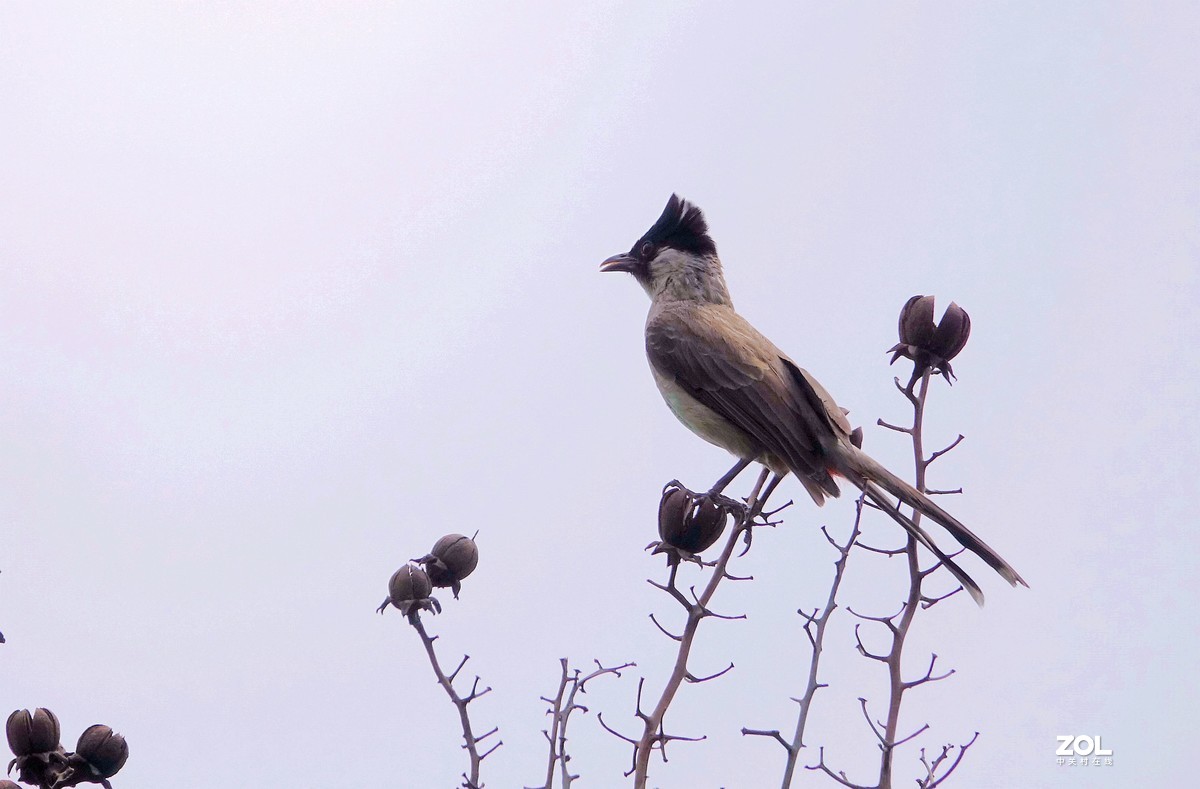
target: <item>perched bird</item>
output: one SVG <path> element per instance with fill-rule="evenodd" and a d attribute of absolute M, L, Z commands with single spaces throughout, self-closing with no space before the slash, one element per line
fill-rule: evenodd
<path fill-rule="evenodd" d="M 911 519 L 904 515 L 885 491 L 942 526 L 967 549 L 979 556 L 1012 585 L 1028 585 L 1005 560 L 949 513 L 859 449 L 846 414 L 820 384 L 734 310 L 716 248 L 700 209 L 673 194 L 659 219 L 628 251 L 605 259 L 599 270 L 631 273 L 652 299 L 645 330 L 646 350 L 653 376 L 662 396 L 676 417 L 695 434 L 739 457 L 739 462 L 711 491 L 716 494 L 750 463 L 758 460 L 779 476 L 792 472 L 819 506 L 840 493 L 835 477 L 844 477 L 934 553 L 981 606 L 984 598 L 978 585 Z"/>

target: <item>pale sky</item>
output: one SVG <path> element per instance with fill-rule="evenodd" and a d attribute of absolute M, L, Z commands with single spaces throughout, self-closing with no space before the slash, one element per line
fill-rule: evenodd
<path fill-rule="evenodd" d="M 375 615 L 391 572 L 448 532 L 479 532 L 480 567 L 428 625 L 451 668 L 463 653 L 494 692 L 471 707 L 478 729 L 499 725 L 504 746 L 485 762 L 483 780 L 493 789 L 533 785 L 544 777 L 544 702 L 558 680 L 558 660 L 639 663 L 622 680 L 601 679 L 571 727 L 577 787 L 624 786 L 629 750 L 597 726 L 594 713 L 629 732 L 638 676 L 656 696 L 675 653 L 647 616 L 677 623 L 679 612 L 645 580 L 663 578 L 662 559 L 648 555 L 661 485 L 674 477 L 703 490 L 732 460 L 678 426 L 655 391 L 641 345 L 647 299 L 630 278 L 597 273 L 600 260 L 633 244 L 676 191 L 705 209 L 738 308 L 850 409 L 872 455 L 908 472 L 902 438 L 873 425 L 907 416 L 886 362 L 900 306 L 916 292 L 959 302 L 974 321 L 955 387 L 934 385 L 926 434 L 932 447 L 967 437 L 932 473 L 931 485 L 966 489 L 947 506 L 1017 567 L 1033 588 L 1012 590 L 980 563 L 966 561 L 989 598 L 980 611 L 964 595 L 921 615 L 909 649 L 914 674 L 935 650 L 954 678 L 910 693 L 902 718 L 929 750 L 981 734 L 948 787 L 1167 787 L 1191 780 L 1200 639 L 1195 622 L 1200 305 L 1200 13 L 1192 3 L 646 5 L 613 3 L 487 6 L 467 4 L 7 4 L 0 8 L 0 448 L 0 711 L 47 705 L 61 717 L 68 748 L 87 725 L 103 721 L 127 736 L 132 754 L 115 787 L 451 787 L 465 766 L 455 712 L 436 684 L 418 639 L 397 611 Z M 720 681 L 682 688 L 667 725 L 706 742 L 676 745 L 650 778 L 660 788 L 778 786 L 783 758 L 778 744 L 738 734 L 741 727 L 792 729 L 808 663 L 797 610 L 823 601 L 833 558 L 817 528 L 848 529 L 852 496 L 817 510 L 794 480 L 780 490 L 797 503 L 733 570 L 755 581 L 721 588 L 715 608 L 748 620 L 704 623 L 693 659 L 697 674 L 737 666 Z M 852 620 L 836 614 L 808 739 L 854 779 L 869 783 L 877 754 L 854 699 L 866 695 L 882 714 L 884 674 L 853 651 Z M 905 591 L 898 566 L 865 556 L 851 563 L 847 602 L 893 611 Z M 1069 769 L 1054 763 L 1057 734 L 1101 735 L 1115 765 Z M 898 786 L 917 775 L 917 744 L 897 755 Z M 882 542 L 897 534 L 882 518 L 870 528 Z M 807 773 L 794 786 L 833 785 Z"/>

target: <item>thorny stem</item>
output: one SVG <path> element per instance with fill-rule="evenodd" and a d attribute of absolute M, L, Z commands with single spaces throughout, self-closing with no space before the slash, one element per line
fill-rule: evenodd
<path fill-rule="evenodd" d="M 838 544 L 826 533 L 826 539 L 840 552 L 835 564 L 835 571 L 826 603 L 820 614 L 808 615 L 800 612 L 807 620 L 804 627 L 810 639 L 811 649 L 808 678 L 805 693 L 798 701 L 800 706 L 796 728 L 791 742 L 784 745 L 788 755 L 781 787 L 786 789 L 790 787 L 798 764 L 800 751 L 804 746 L 803 739 L 807 720 L 816 691 L 826 685 L 818 682 L 818 670 L 823 648 L 823 640 L 827 624 L 837 605 L 836 599 L 844 574 L 849 554 L 859 535 L 865 496 L 860 496 L 856 504 L 856 514 L 851 533 L 844 544 Z"/>
<path fill-rule="evenodd" d="M 922 571 L 919 564 L 917 542 L 913 536 L 909 535 L 905 551 L 910 583 L 904 606 L 898 615 L 887 620 L 892 639 L 891 648 L 883 659 L 888 668 L 889 686 L 889 704 L 881 742 L 881 756 L 878 789 L 891 789 L 893 781 L 893 756 L 896 748 L 916 735 L 899 738 L 899 716 L 904 692 L 915 686 L 947 677 L 949 673 L 938 676 L 933 676 L 934 654 L 925 677 L 911 681 L 905 681 L 902 673 L 902 656 L 906 639 L 917 611 L 923 604 L 932 605 L 938 598 L 930 601 L 923 595 L 922 582 L 931 570 Z M 915 375 L 903 392 L 913 407 L 913 424 L 907 431 L 911 439 L 915 472 L 914 486 L 920 491 L 926 491 L 926 474 L 928 466 L 939 457 L 952 449 L 963 439 L 961 435 L 949 446 L 926 457 L 923 446 L 923 425 L 931 371 L 927 367 L 920 377 L 918 392 L 913 391 L 918 380 Z M 914 524 L 920 526 L 921 512 L 913 511 L 912 518 Z M 918 781 L 921 786 L 931 785 L 924 781 Z M 947 772 L 937 783 L 949 776 Z"/>
<path fill-rule="evenodd" d="M 553 786 L 553 781 L 555 765 L 561 758 L 559 749 L 560 729 L 564 722 L 562 711 L 562 702 L 569 679 L 568 674 L 568 658 L 560 658 L 561 676 L 555 697 L 552 701 L 551 713 L 552 717 L 551 729 L 546 735 L 549 742 L 549 751 L 544 788 L 549 789 Z M 563 771 L 567 774 L 566 761 L 563 758 Z M 567 777 L 564 777 L 564 787 L 568 785 Z M 579 675 L 576 670 L 576 680 Z"/>
<path fill-rule="evenodd" d="M 571 714 L 578 709 L 586 713 L 588 708 L 576 702 L 577 693 L 586 693 L 586 684 L 599 676 L 610 674 L 620 677 L 623 670 L 635 666 L 632 662 L 606 668 L 596 660 L 596 670 L 583 677 L 579 668 L 570 673 L 568 659 L 560 658 L 561 674 L 555 699 L 542 698 L 553 705 L 548 712 L 552 718 L 551 730 L 544 732 L 549 742 L 549 752 L 544 789 L 552 789 L 556 763 L 560 768 L 562 789 L 569 789 L 573 781 L 580 776 L 571 774 L 568 765 L 570 758 L 567 752 L 567 724 Z"/>
<path fill-rule="evenodd" d="M 726 568 L 733 554 L 740 536 L 749 528 L 753 520 L 762 510 L 766 500 L 758 498 L 770 472 L 764 467 L 747 501 L 747 508 L 735 524 L 713 569 L 712 575 L 701 594 L 691 603 L 673 587 L 674 574 L 667 590 L 675 590 L 673 595 L 687 610 L 687 620 L 679 641 L 676 660 L 671 674 L 654 709 L 649 714 L 642 712 L 639 705 L 638 714 L 644 723 L 642 735 L 635 745 L 634 764 L 634 789 L 646 789 L 650 756 L 655 747 L 663 748 L 668 739 L 679 739 L 663 734 L 662 729 L 664 716 L 681 684 L 690 676 L 687 666 L 693 641 L 701 621 L 712 614 L 707 607 L 722 580 L 726 577 Z"/>
<path fill-rule="evenodd" d="M 919 685 L 944 679 L 953 674 L 953 669 L 935 676 L 934 671 L 937 655 L 933 654 L 924 676 L 905 682 L 901 669 L 903 648 L 917 609 L 930 607 L 959 591 L 961 587 L 945 595 L 930 597 L 922 592 L 922 581 L 941 565 L 936 564 L 925 570 L 920 569 L 916 540 L 910 535 L 903 550 L 882 550 L 860 543 L 858 547 L 889 556 L 904 554 L 909 572 L 909 589 L 904 604 L 896 614 L 884 616 L 869 616 L 850 611 L 859 619 L 882 624 L 891 635 L 891 646 L 887 653 L 875 654 L 866 648 L 856 628 L 855 635 L 858 650 L 863 656 L 887 664 L 889 680 L 889 702 L 886 722 L 876 722 L 869 714 L 865 697 L 859 699 L 864 717 L 879 743 L 881 757 L 878 783 L 871 787 L 852 783 L 843 771 L 836 772 L 827 765 L 822 748 L 817 765 L 807 766 L 811 770 L 819 770 L 839 784 L 850 789 L 893 789 L 893 758 L 896 748 L 914 739 L 930 727 L 926 724 L 904 737 L 899 737 L 899 715 L 904 692 Z M 931 371 L 927 368 L 922 371 L 915 370 L 907 386 L 902 387 L 897 379 L 896 386 L 913 407 L 912 427 L 901 427 L 879 420 L 879 424 L 897 432 L 908 434 L 912 442 L 915 470 L 915 488 L 926 493 L 950 493 L 962 491 L 929 491 L 925 484 L 928 465 L 955 447 L 962 439 L 961 435 L 947 447 L 925 457 L 923 445 L 923 423 Z M 921 762 L 928 775 L 915 781 L 920 789 L 933 789 L 943 783 L 955 771 L 966 752 L 979 736 L 977 732 L 968 743 L 957 746 L 957 753 L 941 775 L 935 775 L 947 762 L 956 748 L 947 744 L 931 762 L 921 749 Z M 919 525 L 921 513 L 913 511 L 912 522 Z M 914 392 L 919 381 L 920 389 Z"/>
<path fill-rule="evenodd" d="M 483 740 L 497 732 L 496 727 L 479 737 L 474 736 L 467 708 L 470 702 L 490 692 L 490 686 L 478 691 L 479 676 L 477 676 L 470 692 L 466 697 L 460 696 L 453 686 L 453 681 L 470 656 L 465 656 L 456 669 L 448 677 L 439 664 L 434 648 L 435 637 L 430 637 L 424 627 L 418 611 L 414 609 L 409 615 L 409 622 L 419 634 L 437 679 L 458 711 L 463 732 L 464 747 L 469 756 L 469 772 L 463 773 L 465 789 L 482 789 L 483 785 L 479 782 L 480 766 L 483 760 L 502 744 L 502 740 L 498 741 L 486 751 L 481 754 L 478 746 Z"/>
<path fill-rule="evenodd" d="M 905 603 L 894 623 L 889 624 L 892 640 L 891 647 L 885 658 L 889 680 L 889 707 L 881 744 L 879 789 L 892 789 L 893 754 L 896 746 L 900 711 L 903 694 L 906 688 L 901 671 L 901 661 L 905 640 L 921 599 L 921 584 L 923 577 L 919 564 L 916 539 L 909 534 L 905 551 L 910 583 Z M 920 379 L 920 390 L 914 395 L 912 391 L 916 380 L 911 381 L 904 393 L 913 404 L 914 414 L 912 428 L 906 431 L 911 436 L 916 470 L 915 488 L 920 491 L 925 490 L 925 463 L 922 434 L 924 411 L 931 371 L 927 368 Z M 920 525 L 921 513 L 914 511 L 911 517 L 915 525 Z"/>

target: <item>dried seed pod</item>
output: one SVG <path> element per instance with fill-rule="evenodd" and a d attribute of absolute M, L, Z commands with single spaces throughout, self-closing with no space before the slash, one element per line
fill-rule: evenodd
<path fill-rule="evenodd" d="M 129 754 L 128 746 L 123 736 L 115 732 L 108 725 L 96 724 L 87 728 L 80 737 L 76 749 L 76 754 L 87 762 L 98 776 L 104 778 L 112 777 L 124 766 Z"/>
<path fill-rule="evenodd" d="M 672 545 L 683 539 L 687 524 L 692 503 L 692 498 L 687 491 L 677 487 L 668 487 L 662 494 L 658 516 L 659 522 L 659 536 L 665 542 Z"/>
<path fill-rule="evenodd" d="M 944 361 L 952 360 L 965 346 L 970 334 L 970 319 L 968 313 L 954 302 L 950 303 L 937 326 L 930 346 L 932 351 Z"/>
<path fill-rule="evenodd" d="M 942 373 L 949 380 L 954 376 L 949 362 L 964 348 L 970 333 L 970 319 L 965 310 L 952 302 L 938 323 L 934 323 L 934 296 L 917 295 L 909 299 L 901 310 L 899 321 L 899 342 L 888 351 L 893 354 L 892 363 L 905 356 L 914 362 L 914 380 L 929 369 Z"/>
<path fill-rule="evenodd" d="M 478 564 L 478 547 L 473 539 L 460 534 L 450 534 L 439 539 L 430 553 L 419 561 L 424 565 L 434 587 L 453 587 L 471 574 Z"/>
<path fill-rule="evenodd" d="M 664 542 L 680 550 L 690 553 L 702 552 L 716 542 L 724 531 L 728 517 L 726 510 L 707 496 L 694 496 L 684 489 L 672 486 L 666 489 L 660 501 L 659 518 L 659 535 Z"/>
<path fill-rule="evenodd" d="M 899 336 L 901 343 L 919 348 L 929 348 L 935 330 L 934 319 L 934 296 L 917 295 L 910 298 L 902 308 L 899 319 Z"/>
<path fill-rule="evenodd" d="M 425 571 L 419 567 L 412 564 L 405 564 L 392 575 L 389 584 L 390 600 L 399 607 L 404 602 L 427 598 L 432 593 L 432 584 L 429 577 Z"/>
<path fill-rule="evenodd" d="M 691 521 L 692 533 L 696 535 L 692 552 L 697 553 L 704 551 L 711 546 L 719 539 L 726 527 L 729 513 L 721 506 L 707 496 L 702 496 L 693 509 Z"/>
<path fill-rule="evenodd" d="M 24 709 L 11 712 L 6 724 L 6 734 L 10 748 L 15 756 L 20 757 L 32 754 L 54 752 L 60 745 L 60 725 L 58 719 L 49 709 L 38 708 L 32 713 Z"/>

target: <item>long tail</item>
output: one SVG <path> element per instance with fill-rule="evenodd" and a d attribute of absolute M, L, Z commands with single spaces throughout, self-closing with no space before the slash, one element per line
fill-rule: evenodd
<path fill-rule="evenodd" d="M 981 608 L 984 604 L 984 595 L 978 584 L 956 563 L 938 547 L 924 530 L 900 511 L 897 504 L 883 493 L 876 484 L 863 480 L 860 488 L 870 500 L 902 526 L 919 542 L 933 553 L 970 595 Z M 858 480 L 852 480 L 857 484 Z"/>
<path fill-rule="evenodd" d="M 972 587 L 978 590 L 978 586 L 937 548 L 927 534 L 898 510 L 895 504 L 878 489 L 881 488 L 940 525 L 965 548 L 977 555 L 1013 586 L 1029 584 L 998 553 L 960 522 L 911 485 L 891 472 L 864 452 L 850 445 L 842 445 L 838 470 L 939 558 L 979 603 L 982 598 L 981 594 L 977 597 Z"/>

